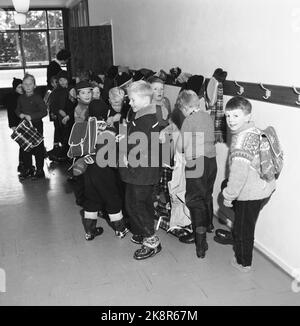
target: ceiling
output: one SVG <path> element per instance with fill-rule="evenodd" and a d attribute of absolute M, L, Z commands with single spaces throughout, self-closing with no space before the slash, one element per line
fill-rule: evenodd
<path fill-rule="evenodd" d="M 77 0 L 30 0 L 30 8 L 33 8 L 37 7 L 41 8 L 58 7 L 68 7 L 72 5 L 73 3 L 80 2 Z M 12 0 L 0 0 L 0 8 L 11 7 L 13 7 Z"/>

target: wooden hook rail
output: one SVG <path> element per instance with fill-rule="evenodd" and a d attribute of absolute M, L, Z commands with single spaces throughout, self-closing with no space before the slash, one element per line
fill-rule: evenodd
<path fill-rule="evenodd" d="M 247 98 L 264 102 L 282 105 L 300 108 L 300 86 L 299 88 L 291 86 L 283 86 L 264 84 L 244 82 L 240 81 L 234 81 L 226 80 L 223 83 L 223 89 L 224 95 L 231 96 L 238 96 L 243 91 L 241 95 L 242 96 Z"/>

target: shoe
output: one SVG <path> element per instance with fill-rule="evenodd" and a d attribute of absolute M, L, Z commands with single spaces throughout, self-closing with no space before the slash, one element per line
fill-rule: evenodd
<path fill-rule="evenodd" d="M 160 243 L 158 246 L 154 248 L 151 248 L 147 246 L 143 245 L 142 246 L 140 249 L 136 250 L 133 257 L 137 260 L 141 260 L 149 258 L 155 255 L 160 252 L 162 248 Z"/>
<path fill-rule="evenodd" d="M 228 245 L 233 245 L 233 240 L 232 233 L 233 232 L 222 229 L 218 229 L 215 231 L 215 235 L 214 240 L 215 241 L 221 244 L 225 245 L 230 244 Z"/>
<path fill-rule="evenodd" d="M 250 266 L 244 266 L 240 264 L 238 264 L 235 257 L 233 257 L 231 261 L 231 265 L 240 271 L 240 272 L 247 273 L 251 271 L 252 271 L 252 267 Z"/>
<path fill-rule="evenodd" d="M 195 243 L 195 240 L 194 233 L 189 233 L 189 234 L 181 236 L 180 238 L 179 236 L 179 241 L 183 243 L 190 244 Z"/>
<path fill-rule="evenodd" d="M 102 227 L 98 227 L 93 231 L 95 232 L 91 233 L 89 232 L 85 234 L 85 238 L 87 241 L 91 241 L 92 240 L 97 236 L 101 235 L 103 232 L 104 231 Z"/>
<path fill-rule="evenodd" d="M 24 172 L 25 168 L 24 164 L 22 163 L 20 163 L 17 168 L 17 172 L 22 173 Z"/>
<path fill-rule="evenodd" d="M 28 178 L 33 176 L 35 172 L 35 168 L 33 167 L 30 168 L 25 170 L 19 174 L 19 178 L 20 180 L 24 180 Z"/>
<path fill-rule="evenodd" d="M 32 177 L 32 180 L 43 179 L 45 178 L 45 174 L 43 170 L 36 170 L 36 171 Z"/>
<path fill-rule="evenodd" d="M 123 231 L 115 230 L 115 235 L 120 238 L 121 238 L 121 239 L 125 237 L 129 231 L 129 230 L 128 228 L 124 228 L 124 229 Z"/>
<path fill-rule="evenodd" d="M 200 233 L 196 232 L 195 241 L 196 239 L 196 253 L 198 258 L 205 258 L 205 254 L 208 249 L 208 245 L 206 239 L 206 232 L 202 233 Z"/>
<path fill-rule="evenodd" d="M 144 237 L 140 235 L 132 235 L 131 239 L 130 239 L 133 243 L 138 244 L 143 244 L 143 241 Z"/>

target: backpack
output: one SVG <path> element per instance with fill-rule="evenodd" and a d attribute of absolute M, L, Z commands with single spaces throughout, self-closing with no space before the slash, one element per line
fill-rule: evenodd
<path fill-rule="evenodd" d="M 97 119 L 94 117 L 89 117 L 87 121 L 79 122 L 75 122 L 72 128 L 69 138 L 68 143 L 70 147 L 67 154 L 68 157 L 71 158 L 79 157 L 87 155 L 92 155 L 96 154 L 96 149 L 97 127 Z"/>
<path fill-rule="evenodd" d="M 283 152 L 281 148 L 277 134 L 274 127 L 270 126 L 265 129 L 260 131 L 259 153 L 260 157 L 260 176 L 263 180 L 270 181 L 278 178 L 280 174 L 283 167 Z"/>

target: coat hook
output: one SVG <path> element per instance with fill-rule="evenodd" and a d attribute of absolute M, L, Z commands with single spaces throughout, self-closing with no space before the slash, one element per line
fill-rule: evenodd
<path fill-rule="evenodd" d="M 268 99 L 271 95 L 271 90 L 268 89 L 264 87 L 262 83 L 260 83 L 260 87 L 264 90 L 266 91 L 265 96 L 263 96 L 264 99 Z"/>
<path fill-rule="evenodd" d="M 297 90 L 295 86 L 292 86 L 292 87 L 294 91 L 298 96 L 298 100 L 296 102 L 297 105 L 300 105 L 300 94 Z"/>
<path fill-rule="evenodd" d="M 243 87 L 240 85 L 235 81 L 234 80 L 235 85 L 239 87 L 239 91 L 237 93 L 238 95 L 242 95 L 244 92 L 244 87 Z"/>

